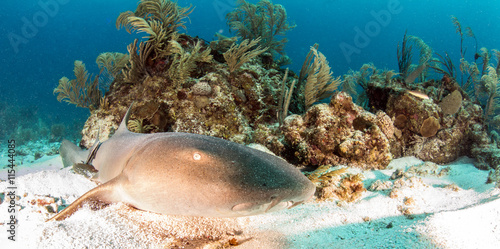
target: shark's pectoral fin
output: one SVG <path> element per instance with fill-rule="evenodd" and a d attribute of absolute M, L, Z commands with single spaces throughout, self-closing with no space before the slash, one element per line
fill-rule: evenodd
<path fill-rule="evenodd" d="M 115 179 L 112 180 L 99 186 L 89 191 L 76 200 L 67 207 L 53 217 L 47 220 L 47 222 L 56 220 L 58 221 L 63 220 L 69 217 L 80 208 L 85 204 L 91 204 L 94 209 L 99 209 L 115 201 L 111 198 L 113 195 L 114 185 Z"/>
<path fill-rule="evenodd" d="M 85 162 L 89 152 L 81 149 L 81 148 L 76 145 L 65 139 L 64 138 L 59 149 L 59 152 L 62 158 L 64 168 L 65 167 L 67 167 L 77 163 Z"/>

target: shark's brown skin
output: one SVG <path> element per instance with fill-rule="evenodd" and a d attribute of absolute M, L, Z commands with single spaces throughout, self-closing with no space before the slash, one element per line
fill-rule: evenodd
<path fill-rule="evenodd" d="M 279 157 L 238 144 L 214 137 L 185 133 L 166 133 L 142 134 L 129 132 L 126 126 L 130 113 L 130 108 L 114 136 L 103 143 L 98 150 L 92 164 L 99 171 L 97 179 L 103 183 L 82 196 L 50 220 L 63 220 L 71 215 L 86 202 L 100 202 L 107 203 L 122 202 L 139 209 L 165 214 L 210 217 L 234 217 L 261 214 L 295 206 L 311 198 L 315 191 L 315 186 L 298 170 Z"/>

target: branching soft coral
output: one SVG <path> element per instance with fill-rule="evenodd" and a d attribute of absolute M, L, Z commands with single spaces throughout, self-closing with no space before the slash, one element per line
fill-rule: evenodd
<path fill-rule="evenodd" d="M 488 119 L 495 115 L 498 109 L 500 109 L 500 88 L 498 76 L 496 73 L 496 69 L 490 66 L 486 68 L 487 73 L 481 77 L 481 82 L 484 86 L 487 94 L 488 94 L 488 100 L 485 109 L 485 117 Z"/>
<path fill-rule="evenodd" d="M 405 79 L 406 84 L 407 83 L 412 83 L 420 76 L 424 75 L 423 79 L 424 77 L 425 79 L 425 74 L 427 73 L 427 69 L 429 65 L 428 63 L 432 58 L 432 50 L 421 38 L 414 36 L 409 36 L 409 41 L 413 43 L 416 47 L 420 49 L 420 52 L 419 63 L 412 72 L 411 71 Z"/>
<path fill-rule="evenodd" d="M 475 88 L 474 86 L 480 81 L 481 75 L 476 63 L 474 62 L 470 63 L 463 58 L 460 60 L 460 64 L 459 68 L 462 75 L 462 79 L 461 88 L 465 91 L 466 91 L 469 96 L 474 96 L 475 94 Z M 463 80 L 466 79 L 464 84 Z"/>
<path fill-rule="evenodd" d="M 165 73 L 166 76 L 172 80 L 175 85 L 179 86 L 190 76 L 191 72 L 195 69 L 198 62 L 210 62 L 212 59 L 211 51 L 210 48 L 202 48 L 202 42 L 198 41 L 194 46 L 190 52 L 186 52 L 183 48 L 178 42 L 173 40 L 169 42 L 168 53 L 173 56 L 171 65 Z"/>
<path fill-rule="evenodd" d="M 104 52 L 106 53 L 102 53 L 97 57 L 96 62 L 97 63 L 100 70 L 105 70 L 114 78 L 116 78 L 121 71 L 126 65 L 127 64 L 129 59 L 129 55 L 121 53 L 115 52 Z"/>
<path fill-rule="evenodd" d="M 139 42 L 141 43 L 137 46 L 138 41 L 136 38 L 133 43 L 129 44 L 127 48 L 129 53 L 129 65 L 128 63 L 123 71 L 125 82 L 129 83 L 133 83 L 133 84 L 142 82 L 145 77 L 151 76 L 149 72 L 146 69 L 146 65 L 147 61 L 151 54 L 154 47 L 149 43 Z M 137 50 L 138 46 L 139 48 L 139 53 Z"/>
<path fill-rule="evenodd" d="M 89 108 L 90 111 L 96 110 L 99 106 L 101 98 L 101 92 L 98 87 L 99 77 L 95 76 L 92 80 L 92 75 L 89 75 L 82 61 L 77 60 L 74 64 L 74 73 L 77 79 L 70 80 L 66 77 L 62 77 L 59 81 L 59 85 L 54 89 L 53 93 L 56 94 L 57 92 L 57 100 L 60 102 L 64 101 L 65 102 L 76 105 L 78 107 Z"/>
<path fill-rule="evenodd" d="M 191 6 L 184 8 L 178 6 L 176 2 L 165 0 L 141 0 L 135 12 L 129 11 L 121 13 L 117 19 L 116 24 L 117 29 L 123 27 L 130 33 L 137 31 L 147 33 L 148 42 L 153 44 L 157 53 L 159 53 L 167 46 L 166 42 L 169 41 L 179 28 L 185 28 L 184 21 L 193 10 Z"/>
<path fill-rule="evenodd" d="M 315 48 L 311 46 L 311 51 L 314 55 L 314 59 L 311 64 L 307 65 L 305 70 L 308 72 L 304 74 L 308 76 L 307 77 L 305 87 L 305 104 L 307 109 L 311 106 L 316 102 L 322 99 L 330 97 L 334 90 L 339 86 L 341 82 L 340 77 L 336 78 L 333 78 L 330 66 L 329 66 L 325 56 Z"/>
<path fill-rule="evenodd" d="M 112 82 L 122 71 L 125 67 L 129 61 L 129 55 L 116 52 L 106 52 L 102 53 L 97 57 L 96 62 L 101 72 L 101 76 L 103 76 L 101 82 L 101 88 L 105 91 L 109 90 L 109 87 Z"/>
<path fill-rule="evenodd" d="M 227 14 L 227 19 L 231 30 L 236 32 L 243 40 L 253 40 L 259 37 L 262 39 L 259 43 L 263 47 L 269 47 L 271 52 L 274 53 L 284 54 L 284 47 L 288 39 L 284 38 L 278 40 L 277 36 L 284 36 L 286 32 L 294 28 L 296 25 L 290 25 L 287 21 L 287 16 L 285 8 L 281 5 L 278 4 L 274 5 L 269 0 L 262 0 L 255 4 L 248 3 L 244 0 L 239 0 L 239 7 Z"/>
<path fill-rule="evenodd" d="M 413 83 L 418 77 L 426 74 L 429 63 L 432 58 L 432 50 L 421 38 L 414 36 L 409 35 L 409 36 L 405 33 L 404 38 L 403 36 L 402 47 L 398 43 L 397 54 L 399 70 L 400 75 L 403 77 L 405 82 L 409 84 Z M 412 65 L 412 50 L 415 46 L 420 49 L 419 60 L 419 65 Z"/>
<path fill-rule="evenodd" d="M 260 46 L 255 47 L 259 42 L 261 38 L 257 38 L 257 39 L 249 41 L 250 40 L 244 40 L 239 44 L 233 43 L 227 52 L 223 53 L 224 58 L 228 64 L 230 72 L 234 72 L 237 69 L 241 67 L 244 63 L 266 51 L 269 48 L 263 48 Z"/>

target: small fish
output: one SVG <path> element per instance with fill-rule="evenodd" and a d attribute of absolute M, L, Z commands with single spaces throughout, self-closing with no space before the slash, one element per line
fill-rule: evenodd
<path fill-rule="evenodd" d="M 415 96 L 422 99 L 429 99 L 429 96 L 419 91 L 411 90 L 407 90 L 407 92 L 414 96 Z"/>

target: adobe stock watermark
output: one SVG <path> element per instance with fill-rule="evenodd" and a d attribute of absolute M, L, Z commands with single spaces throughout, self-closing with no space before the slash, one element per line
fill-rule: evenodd
<path fill-rule="evenodd" d="M 220 21 L 224 21 L 225 18 L 227 13 L 228 13 L 238 6 L 237 2 L 234 0 L 216 0 L 212 2 L 212 5 L 215 10 Z"/>
<path fill-rule="evenodd" d="M 367 47 L 370 43 L 371 39 L 379 35 L 382 30 L 382 28 L 388 26 L 392 20 L 392 16 L 398 14 L 402 12 L 403 8 L 400 4 L 399 0 L 388 0 L 386 8 L 379 11 L 378 12 L 374 10 L 370 11 L 370 14 L 374 19 L 368 22 L 367 22 L 363 29 L 357 26 L 354 27 L 355 35 L 353 39 L 352 44 L 345 42 L 341 42 L 339 46 L 348 64 L 351 62 L 351 56 L 354 54 L 360 54 L 362 49 Z"/>
<path fill-rule="evenodd" d="M 40 29 L 44 27 L 48 24 L 50 19 L 56 16 L 59 12 L 60 6 L 66 4 L 71 0 L 39 0 L 38 5 L 41 9 L 36 12 L 30 17 L 23 16 L 21 19 L 22 24 L 19 30 L 15 32 L 11 32 L 7 35 L 11 46 L 16 54 L 19 52 L 20 45 L 22 44 L 26 45 L 30 39 L 34 38 L 38 33 Z"/>

